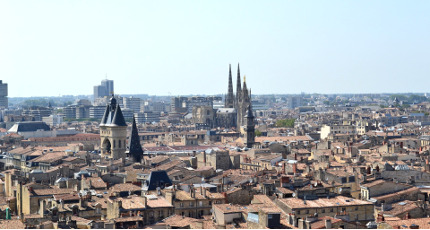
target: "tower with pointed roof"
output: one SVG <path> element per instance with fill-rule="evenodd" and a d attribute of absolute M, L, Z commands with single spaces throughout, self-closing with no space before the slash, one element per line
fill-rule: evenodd
<path fill-rule="evenodd" d="M 231 65 L 229 65 L 229 76 L 228 89 L 228 93 L 225 100 L 225 108 L 233 108 L 234 106 L 234 102 L 233 85 L 232 80 Z"/>
<path fill-rule="evenodd" d="M 245 117 L 245 122 L 246 124 L 244 128 L 245 134 L 245 144 L 248 148 L 252 148 L 255 142 L 255 130 L 254 117 L 251 104 L 250 104 L 247 109 L 247 111 Z"/>
<path fill-rule="evenodd" d="M 140 143 L 140 138 L 139 138 L 137 126 L 135 121 L 135 117 L 133 115 L 132 128 L 129 144 L 129 156 L 132 157 L 135 162 L 141 162 L 141 160 L 143 157 L 143 152 L 144 152 Z"/>
<path fill-rule="evenodd" d="M 236 89 L 236 98 L 235 105 L 237 106 L 241 100 L 242 93 L 241 84 L 240 67 L 238 62 L 237 76 Z"/>
<path fill-rule="evenodd" d="M 243 82 L 243 86 L 240 93 L 239 100 L 238 99 L 236 104 L 237 118 L 237 127 L 239 131 L 241 129 L 239 128 L 246 125 L 244 116 L 245 117 L 246 116 L 247 108 L 250 106 L 251 102 L 250 97 L 246 83 L 246 76 L 244 76 Z"/>
<path fill-rule="evenodd" d="M 106 109 L 101 121 L 100 126 L 101 149 L 101 153 L 102 157 L 110 158 L 114 160 L 124 158 L 126 157 L 126 151 L 127 125 L 123 116 L 121 109 L 114 96 L 112 95 L 110 102 L 106 107 Z"/>

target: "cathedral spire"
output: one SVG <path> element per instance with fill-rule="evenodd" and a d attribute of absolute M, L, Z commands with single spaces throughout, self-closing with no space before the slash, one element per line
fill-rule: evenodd
<path fill-rule="evenodd" d="M 132 129 L 130 138 L 129 149 L 129 155 L 133 158 L 135 162 L 140 162 L 143 156 L 143 152 L 142 147 L 140 143 L 140 139 L 138 133 L 137 125 L 136 124 L 135 118 L 133 115 L 132 125 Z"/>
<path fill-rule="evenodd" d="M 241 85 L 240 69 L 239 62 L 238 64 L 237 75 L 236 92 L 236 97 L 237 105 L 241 100 L 241 90 L 242 92 Z"/>
<path fill-rule="evenodd" d="M 247 87 L 246 82 L 246 76 L 244 76 L 243 86 L 242 93 L 242 101 L 248 102 L 249 100 L 249 96 Z"/>
<path fill-rule="evenodd" d="M 227 96 L 225 100 L 225 107 L 228 108 L 233 108 L 234 106 L 234 99 L 233 88 L 232 77 L 231 68 L 231 64 L 229 64 L 229 77 L 228 88 L 228 92 Z"/>

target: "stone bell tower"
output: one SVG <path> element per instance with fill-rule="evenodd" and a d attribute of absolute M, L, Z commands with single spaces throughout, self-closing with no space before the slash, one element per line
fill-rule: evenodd
<path fill-rule="evenodd" d="M 254 116 L 253 114 L 251 105 L 249 105 L 247 109 L 247 113 L 244 118 L 245 118 L 246 124 L 244 127 L 245 135 L 245 143 L 248 148 L 252 148 L 255 143 L 255 131 Z"/>
<path fill-rule="evenodd" d="M 121 110 L 119 105 L 113 95 L 110 102 L 107 106 L 103 117 L 100 124 L 101 151 L 101 156 L 110 158 L 115 160 L 127 157 L 126 156 L 126 152 L 127 126 Z"/>

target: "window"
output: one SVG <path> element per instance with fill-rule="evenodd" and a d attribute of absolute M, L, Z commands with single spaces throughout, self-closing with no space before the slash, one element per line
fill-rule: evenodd
<path fill-rule="evenodd" d="M 321 212 L 324 213 L 325 213 L 325 209 L 322 209 Z"/>
<path fill-rule="evenodd" d="M 113 140 L 113 147 L 116 148 L 116 142 L 117 141 Z"/>
<path fill-rule="evenodd" d="M 309 214 L 309 210 L 306 210 L 306 214 Z"/>
<path fill-rule="evenodd" d="M 119 142 L 118 145 L 119 143 L 119 148 L 121 148 L 121 140 L 119 140 Z"/>
<path fill-rule="evenodd" d="M 356 212 L 358 210 L 358 206 L 356 206 L 355 209 Z"/>
<path fill-rule="evenodd" d="M 330 212 L 333 212 L 333 208 L 332 209 L 331 207 Z"/>
<path fill-rule="evenodd" d="M 75 204 L 73 207 L 72 213 L 73 211 L 73 215 L 78 215 L 78 208 Z"/>
<path fill-rule="evenodd" d="M 190 201 L 190 207 L 193 207 L 194 206 L 192 201 L 191 203 Z"/>
<path fill-rule="evenodd" d="M 184 207 L 184 205 L 181 201 L 180 206 L 180 207 Z"/>
<path fill-rule="evenodd" d="M 300 211 L 297 211 L 297 214 L 300 215 Z"/>
<path fill-rule="evenodd" d="M 199 201 L 199 206 L 203 206 L 203 201 Z"/>

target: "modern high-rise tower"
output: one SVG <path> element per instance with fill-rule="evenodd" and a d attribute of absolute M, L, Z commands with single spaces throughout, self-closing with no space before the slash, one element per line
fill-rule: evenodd
<path fill-rule="evenodd" d="M 97 98 L 101 98 L 103 97 L 112 95 L 114 92 L 114 84 L 113 80 L 109 80 L 105 79 L 106 80 L 102 80 L 101 85 L 94 86 L 94 100 Z"/>
<path fill-rule="evenodd" d="M 8 106 L 8 85 L 7 83 L 3 83 L 1 79 L 0 81 L 0 108 L 7 108 Z"/>
<path fill-rule="evenodd" d="M 106 80 L 102 80 L 101 85 L 105 87 L 106 89 L 107 96 L 108 95 L 112 95 L 114 92 L 114 81 L 112 80 L 104 79 Z"/>

